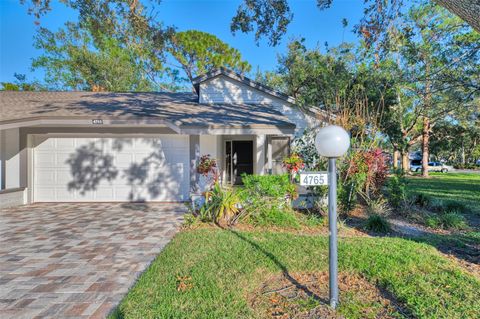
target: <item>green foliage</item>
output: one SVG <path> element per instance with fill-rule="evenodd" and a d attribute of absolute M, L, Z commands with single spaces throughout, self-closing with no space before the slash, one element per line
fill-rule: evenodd
<path fill-rule="evenodd" d="M 242 218 L 255 225 L 259 225 L 263 226 L 272 225 L 287 227 L 298 227 L 299 223 L 287 201 L 288 197 L 292 198 L 296 197 L 296 186 L 290 182 L 288 174 L 278 175 L 248 175 L 244 174 L 242 177 L 243 185 L 240 195 L 242 199 L 243 213 Z"/>
<path fill-rule="evenodd" d="M 190 81 L 197 76 L 205 73 L 214 68 L 225 67 L 236 71 L 240 73 L 248 72 L 251 68 L 250 64 L 242 59 L 240 52 L 236 49 L 231 47 L 226 43 L 222 41 L 214 35 L 208 33 L 195 30 L 190 30 L 176 33 L 172 38 L 168 50 L 180 65 L 187 75 Z"/>
<path fill-rule="evenodd" d="M 315 146 L 316 131 L 310 128 L 306 128 L 302 135 L 293 139 L 291 145 L 292 151 L 300 155 L 303 160 L 306 170 L 326 170 L 326 159 L 319 156 Z"/>
<path fill-rule="evenodd" d="M 275 232 L 241 232 L 217 229 L 198 229 L 177 234 L 140 278 L 119 305 L 116 318 L 185 318 L 260 318 L 260 314 L 254 312 L 249 305 L 249 297 L 267 278 L 284 273 L 287 268 L 289 273 L 305 273 L 328 272 L 328 236 L 312 235 L 307 236 Z M 480 312 L 478 297 L 480 282 L 475 276 L 462 269 L 457 263 L 442 255 L 432 246 L 401 238 L 383 237 L 366 237 L 348 238 L 342 237 L 339 242 L 339 272 L 354 272 L 394 297 L 414 318 L 476 318 Z M 348 298 L 344 298 L 337 314 L 346 318 L 367 317 L 373 312 L 369 304 L 364 304 L 353 313 L 345 312 L 352 308 Z M 178 291 L 177 276 L 191 276 L 192 288 L 187 291 Z"/>
<path fill-rule="evenodd" d="M 388 233 L 391 229 L 390 225 L 386 219 L 382 216 L 381 215 L 373 214 L 374 215 L 370 215 L 365 223 L 365 229 L 372 232 L 379 233 Z"/>
<path fill-rule="evenodd" d="M 0 82 L 1 86 L 0 91 L 35 91 L 42 90 L 43 88 L 40 84 L 35 81 L 36 82 L 27 82 L 26 77 L 26 75 L 17 73 L 14 73 L 15 81 L 16 82 Z"/>
<path fill-rule="evenodd" d="M 382 197 L 377 197 L 379 198 L 371 199 L 367 200 L 367 207 L 366 211 L 368 215 L 373 216 L 377 215 L 379 216 L 383 216 L 383 217 L 387 216 L 391 213 L 391 209 L 386 199 Z"/>
<path fill-rule="evenodd" d="M 239 211 L 238 205 L 240 201 L 238 196 L 235 190 L 230 188 L 222 187 L 218 182 L 214 185 L 212 190 L 205 193 L 205 204 L 201 207 L 199 215 L 201 220 L 205 222 L 211 221 L 218 223 L 223 219 L 229 222 Z"/>
<path fill-rule="evenodd" d="M 292 209 L 285 207 L 280 207 L 276 205 L 268 206 L 260 210 L 256 213 L 250 215 L 249 222 L 257 226 L 271 226 L 293 228 L 299 228 L 300 224 Z"/>
<path fill-rule="evenodd" d="M 398 171 L 393 174 L 387 181 L 387 189 L 388 199 L 392 207 L 396 209 L 400 208 L 402 204 L 407 198 L 407 181 L 402 171 Z"/>
<path fill-rule="evenodd" d="M 296 190 L 295 185 L 291 183 L 288 174 L 274 175 L 249 175 L 246 174 L 242 175 L 243 187 L 243 192 L 247 197 L 251 196 L 260 197 L 274 198 L 284 200 L 287 195 L 295 194 Z"/>
<path fill-rule="evenodd" d="M 449 212 L 436 215 L 432 215 L 426 218 L 425 221 L 426 226 L 433 228 L 452 229 L 460 230 L 468 228 L 468 225 L 464 216 L 459 213 L 455 211 L 451 211 Z"/>
<path fill-rule="evenodd" d="M 152 57 L 148 58 L 142 55 L 133 47 L 126 46 L 122 41 L 112 36 L 100 35 L 94 38 L 89 27 L 84 27 L 74 23 L 67 22 L 64 29 L 54 33 L 43 27 L 39 28 L 38 32 L 35 38 L 35 48 L 43 51 L 43 54 L 33 60 L 32 65 L 33 69 L 41 68 L 45 70 L 45 80 L 51 87 L 62 89 L 100 91 L 149 91 L 159 88 L 149 75 L 155 72 L 160 72 L 161 64 Z"/>
<path fill-rule="evenodd" d="M 415 204 L 420 207 L 424 208 L 429 207 L 431 206 L 432 202 L 431 198 L 425 195 L 425 194 L 419 193 L 421 194 L 417 194 L 415 198 Z"/>
<path fill-rule="evenodd" d="M 198 218 L 197 217 L 195 214 L 191 213 L 185 213 L 183 217 L 184 219 L 183 226 L 187 228 L 192 226 L 196 223 Z"/>
<path fill-rule="evenodd" d="M 258 0 L 254 1 L 246 0 L 238 7 L 235 17 L 233 17 L 230 28 L 232 32 L 240 31 L 245 33 L 254 31 L 255 28 L 255 39 L 258 43 L 261 37 L 268 35 L 269 40 L 269 44 L 274 46 L 278 44 L 283 35 L 286 33 L 287 27 L 293 17 L 288 4 L 286 0 L 273 1 L 263 0 Z"/>

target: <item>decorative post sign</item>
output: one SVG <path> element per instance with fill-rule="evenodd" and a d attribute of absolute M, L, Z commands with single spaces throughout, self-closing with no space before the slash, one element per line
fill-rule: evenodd
<path fill-rule="evenodd" d="M 326 172 L 300 172 L 300 185 L 303 186 L 317 186 L 328 185 L 328 173 Z"/>

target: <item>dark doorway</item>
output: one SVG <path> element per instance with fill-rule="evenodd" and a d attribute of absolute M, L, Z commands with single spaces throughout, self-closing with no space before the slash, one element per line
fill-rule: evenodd
<path fill-rule="evenodd" d="M 226 153 L 226 176 L 227 182 L 237 185 L 242 183 L 241 178 L 242 173 L 253 174 L 253 141 L 226 141 L 225 147 Z"/>

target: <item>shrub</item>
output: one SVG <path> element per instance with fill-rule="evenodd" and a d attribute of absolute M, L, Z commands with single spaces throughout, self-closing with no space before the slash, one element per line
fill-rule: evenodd
<path fill-rule="evenodd" d="M 428 207 L 430 211 L 435 212 L 442 213 L 444 210 L 445 205 L 443 201 L 439 199 L 433 198 L 435 199 L 432 199 Z"/>
<path fill-rule="evenodd" d="M 358 150 L 351 153 L 345 162 L 341 163 L 339 168 L 340 174 L 339 187 L 338 191 L 341 209 L 345 213 L 351 210 L 355 205 L 357 201 L 357 195 L 363 194 L 370 198 L 377 197 L 386 180 L 388 170 L 387 167 L 386 158 L 381 149 L 372 149 L 370 150 Z"/>
<path fill-rule="evenodd" d="M 386 199 L 382 197 L 380 197 L 376 199 L 371 199 L 367 200 L 367 214 L 370 215 L 387 216 L 391 213 L 391 209 Z"/>
<path fill-rule="evenodd" d="M 200 210 L 199 215 L 202 221 L 212 221 L 216 223 L 220 222 L 221 219 L 225 219 L 228 223 L 239 211 L 238 205 L 240 201 L 238 195 L 234 189 L 228 188 L 223 188 L 217 181 L 214 185 L 212 190 L 205 193 L 205 203 Z"/>
<path fill-rule="evenodd" d="M 287 201 L 287 197 L 296 198 L 296 186 L 290 182 L 288 174 L 281 175 L 243 175 L 242 178 L 244 185 L 240 193 L 243 210 L 241 218 L 245 219 L 253 224 L 262 226 L 273 225 L 287 227 L 298 227 L 298 222 L 294 214 Z"/>
<path fill-rule="evenodd" d="M 243 193 L 249 196 L 267 197 L 280 198 L 285 199 L 285 196 L 291 196 L 293 199 L 296 195 L 296 186 L 290 182 L 288 174 L 276 175 L 250 175 L 242 174 L 243 188 Z"/>
<path fill-rule="evenodd" d="M 431 203 L 431 198 L 426 195 L 422 193 L 420 193 L 416 195 L 415 200 L 415 204 L 423 208 L 429 207 Z"/>
<path fill-rule="evenodd" d="M 404 176 L 403 172 L 396 171 L 392 177 L 388 180 L 387 185 L 388 198 L 391 206 L 397 209 L 401 207 L 402 203 L 407 199 L 406 182 L 405 176 Z"/>
<path fill-rule="evenodd" d="M 365 229 L 376 233 L 388 233 L 391 229 L 389 222 L 383 217 L 377 214 L 369 216 L 365 224 Z"/>
<path fill-rule="evenodd" d="M 467 226 L 466 220 L 465 220 L 464 216 L 455 211 L 452 211 L 447 213 L 440 215 L 440 221 L 442 228 L 449 229 L 465 229 Z"/>
<path fill-rule="evenodd" d="M 464 204 L 460 202 L 454 201 L 448 201 L 444 203 L 444 207 L 443 208 L 445 212 L 464 212 L 464 213 L 469 211 L 469 208 Z"/>
<path fill-rule="evenodd" d="M 196 223 L 197 219 L 197 215 L 196 217 L 195 214 L 191 213 L 187 213 L 185 214 L 184 215 L 184 219 L 183 226 L 187 228 L 191 227 L 192 226 Z"/>
<path fill-rule="evenodd" d="M 435 229 L 439 228 L 446 229 L 458 229 L 456 230 L 466 229 L 468 226 L 466 221 L 464 217 L 457 212 L 453 211 L 437 215 L 430 216 L 425 219 L 425 225 Z"/>

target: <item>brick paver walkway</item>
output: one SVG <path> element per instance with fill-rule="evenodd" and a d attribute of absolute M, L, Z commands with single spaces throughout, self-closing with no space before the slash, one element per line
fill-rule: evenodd
<path fill-rule="evenodd" d="M 0 210 L 0 318 L 104 318 L 119 302 L 138 277 L 178 230 L 185 208 L 183 204 L 102 204 L 45 203 Z"/>

